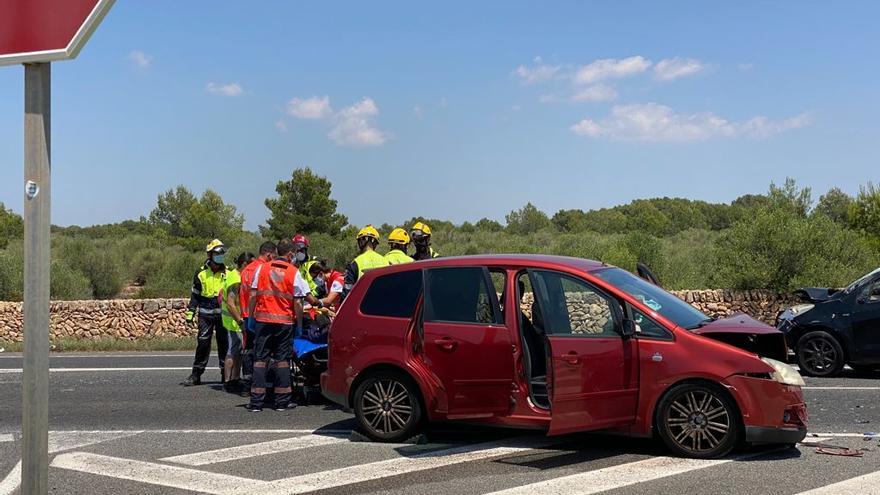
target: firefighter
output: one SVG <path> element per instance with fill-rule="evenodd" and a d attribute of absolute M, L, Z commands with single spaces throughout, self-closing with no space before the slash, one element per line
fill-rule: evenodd
<path fill-rule="evenodd" d="M 406 231 L 402 228 L 395 228 L 389 235 L 388 240 L 389 252 L 385 254 L 385 259 L 392 265 L 405 263 L 409 263 L 414 261 L 411 257 L 406 254 L 407 248 L 410 242 L 410 238 Z"/>
<path fill-rule="evenodd" d="M 290 364 L 291 354 L 291 338 L 295 325 L 301 325 L 303 308 L 303 299 L 309 292 L 308 285 L 293 262 L 295 250 L 292 240 L 284 239 L 278 243 L 278 258 L 258 267 L 251 288 L 252 292 L 249 303 L 249 310 L 256 335 L 254 349 L 254 369 L 250 400 L 246 408 L 252 412 L 262 411 L 266 393 L 266 374 L 270 359 L 275 362 L 276 368 L 273 384 L 275 395 L 274 410 L 285 410 L 295 408 L 296 404 L 292 399 Z"/>
<path fill-rule="evenodd" d="M 431 246 L 431 230 L 429 226 L 422 222 L 417 222 L 411 229 L 409 236 L 416 249 L 412 257 L 416 261 L 435 258 L 439 256 L 439 254 L 435 252 Z"/>
<path fill-rule="evenodd" d="M 365 271 L 376 268 L 388 266 L 389 262 L 382 255 L 375 251 L 379 243 L 379 233 L 372 225 L 368 225 L 359 231 L 356 238 L 359 250 L 359 254 L 348 266 L 345 274 L 343 296 L 347 295 L 358 279 L 362 276 Z"/>
<path fill-rule="evenodd" d="M 190 300 L 186 314 L 186 322 L 192 322 L 197 314 L 198 331 L 197 338 L 197 346 L 191 375 L 180 384 L 186 386 L 199 385 L 210 356 L 212 336 L 216 335 L 218 358 L 222 381 L 225 381 L 225 358 L 228 345 L 227 334 L 222 322 L 220 304 L 218 298 L 220 291 L 224 284 L 227 273 L 224 257 L 227 249 L 219 239 L 214 239 L 206 247 L 207 260 L 200 270 L 196 272 L 193 281 Z"/>

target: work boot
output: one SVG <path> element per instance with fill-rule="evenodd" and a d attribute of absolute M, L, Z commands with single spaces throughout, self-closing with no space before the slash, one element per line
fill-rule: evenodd
<path fill-rule="evenodd" d="M 242 389 L 241 382 L 237 380 L 232 381 L 228 381 L 223 384 L 223 388 L 225 392 L 238 395 Z"/>
<path fill-rule="evenodd" d="M 199 376 L 195 374 L 191 374 L 190 376 L 180 383 L 180 385 L 185 386 L 196 386 L 201 384 L 200 376 Z"/>
<path fill-rule="evenodd" d="M 275 405 L 274 409 L 277 411 L 281 411 L 292 410 L 296 408 L 297 407 L 297 403 L 292 401 L 290 403 L 286 404 L 281 404 Z"/>

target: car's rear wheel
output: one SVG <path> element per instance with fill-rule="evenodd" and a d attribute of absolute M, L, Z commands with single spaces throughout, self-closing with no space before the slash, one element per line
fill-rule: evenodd
<path fill-rule="evenodd" d="M 674 387 L 667 392 L 661 400 L 657 408 L 656 422 L 658 434 L 668 448 L 676 455 L 694 458 L 716 458 L 726 455 L 738 444 L 742 434 L 740 413 L 730 396 L 718 386 L 706 383 L 686 383 Z"/>
<path fill-rule="evenodd" d="M 384 442 L 400 442 L 413 436 L 421 424 L 422 418 L 422 410 L 417 387 L 410 379 L 401 373 L 383 371 L 373 374 L 362 381 L 356 389 L 353 399 L 354 410 L 357 422 L 363 433 L 372 440 Z"/>
<path fill-rule="evenodd" d="M 845 362 L 843 350 L 839 342 L 830 333 L 823 331 L 813 331 L 804 335 L 798 340 L 796 348 L 797 361 L 802 374 L 817 377 L 829 377 L 837 374 L 843 369 Z"/>

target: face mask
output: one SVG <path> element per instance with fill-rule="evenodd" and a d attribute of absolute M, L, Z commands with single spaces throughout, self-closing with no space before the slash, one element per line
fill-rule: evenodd
<path fill-rule="evenodd" d="M 219 265 L 224 263 L 224 255 L 220 254 L 214 254 L 212 258 L 214 263 Z"/>
<path fill-rule="evenodd" d="M 307 257 L 306 253 L 301 251 L 296 253 L 295 258 L 296 262 L 301 263 L 305 261 Z"/>

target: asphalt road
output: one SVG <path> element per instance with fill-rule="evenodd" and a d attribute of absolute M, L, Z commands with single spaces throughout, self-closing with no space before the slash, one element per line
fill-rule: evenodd
<path fill-rule="evenodd" d="M 834 379 L 807 379 L 806 396 L 810 414 L 811 439 L 852 448 L 867 448 L 862 458 L 817 454 L 815 447 L 803 445 L 791 450 L 750 449 L 719 461 L 698 461 L 670 458 L 656 442 L 586 434 L 549 438 L 527 432 L 446 424 L 428 430 L 426 445 L 385 445 L 351 441 L 352 416 L 330 406 L 300 407 L 293 411 L 252 414 L 242 409 L 246 399 L 223 393 L 215 382 L 220 373 L 211 368 L 202 387 L 184 388 L 176 384 L 188 374 L 191 355 L 178 353 L 144 353 L 140 354 L 64 354 L 51 357 L 50 449 L 51 453 L 50 486 L 52 493 L 130 494 L 241 493 L 425 493 L 485 494 L 500 491 L 528 493 L 764 493 L 797 494 L 819 488 L 818 493 L 880 493 L 880 437 L 864 441 L 862 433 L 880 430 L 880 373 L 866 376 L 853 373 Z M 20 356 L 0 353 L 0 495 L 17 492 L 20 449 Z"/>

